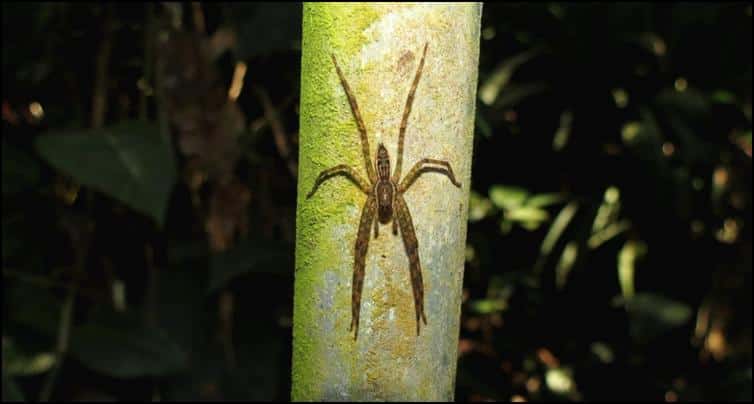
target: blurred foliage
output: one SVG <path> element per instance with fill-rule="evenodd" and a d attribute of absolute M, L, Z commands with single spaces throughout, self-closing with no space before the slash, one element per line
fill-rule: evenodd
<path fill-rule="evenodd" d="M 180 3 L 150 4 L 3 3 L 2 179 L 3 183 L 3 399 L 189 400 L 204 399 L 288 400 L 289 396 L 301 16 L 301 4 Z M 751 400 L 751 5 L 746 3 L 674 4 L 484 4 L 471 201 L 456 396 L 457 400 Z"/>

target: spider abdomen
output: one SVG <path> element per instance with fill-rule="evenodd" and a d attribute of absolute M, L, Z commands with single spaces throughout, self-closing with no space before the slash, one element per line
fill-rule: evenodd
<path fill-rule="evenodd" d="M 378 206 L 378 219 L 381 224 L 387 224 L 392 219 L 393 213 L 393 209 L 394 189 L 393 185 L 390 181 L 386 181 L 379 181 L 376 187 L 376 191 Z"/>

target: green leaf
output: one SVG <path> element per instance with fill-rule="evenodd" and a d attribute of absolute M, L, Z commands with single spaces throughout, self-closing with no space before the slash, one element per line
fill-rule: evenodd
<path fill-rule="evenodd" d="M 56 361 L 55 355 L 50 352 L 40 352 L 32 354 L 17 349 L 12 340 L 9 337 L 3 344 L 3 371 L 11 375 L 19 375 L 23 376 L 36 375 L 48 371 Z"/>
<path fill-rule="evenodd" d="M 507 302 L 503 299 L 481 299 L 469 302 L 469 308 L 473 313 L 482 314 L 488 314 L 496 312 L 504 311 L 507 307 Z"/>
<path fill-rule="evenodd" d="M 555 270 L 556 272 L 555 277 L 556 287 L 561 290 L 566 284 L 569 275 L 577 259 L 579 251 L 579 244 L 574 241 L 570 241 L 565 246 L 561 254 L 561 256 Z"/>
<path fill-rule="evenodd" d="M 39 182 L 40 176 L 40 165 L 35 159 L 17 147 L 12 145 L 5 141 L 2 141 L 2 195 L 10 195 L 33 187 Z"/>
<path fill-rule="evenodd" d="M 716 90 L 710 97 L 713 102 L 724 104 L 734 104 L 736 101 L 736 97 L 730 91 L 724 90 Z"/>
<path fill-rule="evenodd" d="M 94 317 L 90 322 L 72 331 L 69 352 L 84 365 L 93 370 L 118 378 L 131 378 L 147 376 L 159 376 L 177 372 L 187 368 L 187 356 L 174 341 L 170 339 L 159 329 L 146 327 L 134 317 L 118 313 L 111 313 Z"/>
<path fill-rule="evenodd" d="M 565 147 L 568 142 L 570 136 L 573 119 L 573 114 L 571 110 L 566 110 L 561 114 L 560 119 L 560 124 L 553 138 L 553 150 L 557 151 L 561 150 Z"/>
<path fill-rule="evenodd" d="M 469 202 L 469 216 L 468 218 L 470 222 L 477 222 L 483 219 L 489 215 L 493 209 L 492 203 L 486 198 L 476 192 L 472 190 L 470 193 Z"/>
<path fill-rule="evenodd" d="M 235 247 L 228 251 L 213 255 L 210 262 L 210 280 L 208 292 L 211 293 L 217 290 L 234 278 L 250 272 L 263 273 L 292 273 L 293 268 L 292 249 L 284 244 L 262 240 L 247 239 L 238 243 Z"/>
<path fill-rule="evenodd" d="M 630 330 L 632 337 L 638 340 L 645 341 L 661 335 L 672 329 L 680 326 L 686 323 L 689 319 L 692 313 L 691 308 L 687 305 L 677 301 L 658 295 L 647 293 L 638 293 L 629 299 L 624 299 L 626 309 L 629 315 L 630 321 Z"/>
<path fill-rule="evenodd" d="M 516 69 L 521 65 L 540 53 L 541 49 L 531 49 L 504 60 L 496 67 L 492 73 L 482 84 L 479 89 L 479 98 L 485 105 L 492 105 L 495 101 L 501 90 L 506 87 Z"/>
<path fill-rule="evenodd" d="M 522 205 L 528 195 L 528 191 L 520 187 L 500 185 L 493 185 L 489 192 L 489 196 L 493 204 L 500 208 L 507 209 L 511 209 Z"/>
<path fill-rule="evenodd" d="M 255 4 L 247 4 L 243 3 L 229 4 L 229 18 L 237 33 L 238 42 L 237 49 L 240 60 L 263 54 L 276 51 L 286 51 L 294 49 L 301 37 L 301 18 L 302 14 L 301 3 L 282 3 L 264 2 Z"/>
<path fill-rule="evenodd" d="M 628 240 L 620 251 L 618 257 L 618 276 L 622 294 L 624 298 L 631 299 L 634 295 L 635 290 L 634 286 L 635 272 L 635 262 L 644 255 L 647 249 L 645 244 L 641 242 L 633 240 Z"/>
<path fill-rule="evenodd" d="M 540 247 L 540 258 L 546 258 L 550 253 L 555 244 L 562 234 L 574 216 L 578 208 L 578 202 L 571 202 L 563 208 L 553 222 Z"/>
<path fill-rule="evenodd" d="M 160 135 L 156 126 L 141 121 L 128 121 L 112 127 L 96 130 L 67 133 L 53 133 L 41 136 L 37 140 L 38 151 L 51 165 L 73 177 L 77 182 L 98 190 L 124 203 L 136 211 L 152 217 L 162 226 L 168 201 L 176 176 L 172 150 L 170 146 Z"/>
<path fill-rule="evenodd" d="M 549 218 L 549 213 L 542 209 L 526 206 L 520 207 L 515 207 L 506 212 L 505 217 L 510 220 L 515 221 L 526 223 L 526 222 L 539 224 Z"/>
<path fill-rule="evenodd" d="M 524 99 L 541 92 L 547 88 L 546 84 L 539 82 L 535 83 L 519 84 L 511 84 L 504 92 L 503 90 L 494 105 L 495 109 L 502 109 L 514 106 L 518 104 Z"/>
<path fill-rule="evenodd" d="M 525 205 L 531 208 L 540 208 L 559 203 L 564 199 L 560 194 L 554 193 L 544 193 L 542 194 L 537 194 L 532 196 L 526 200 Z"/>

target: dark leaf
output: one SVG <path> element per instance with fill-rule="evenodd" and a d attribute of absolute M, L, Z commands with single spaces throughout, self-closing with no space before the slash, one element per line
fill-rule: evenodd
<path fill-rule="evenodd" d="M 638 293 L 631 298 L 625 301 L 626 306 L 631 322 L 631 334 L 635 339 L 644 341 L 661 335 L 676 327 L 680 326 L 687 322 L 692 313 L 691 309 L 686 304 L 658 295 L 647 293 Z"/>
<path fill-rule="evenodd" d="M 247 59 L 257 55 L 275 51 L 286 51 L 294 49 L 301 36 L 301 3 L 278 3 L 264 2 L 266 3 L 246 4 L 240 3 L 229 5 L 230 17 L 238 33 L 238 51 L 240 59 Z"/>
<path fill-rule="evenodd" d="M 53 166 L 70 175 L 80 183 L 98 190 L 155 219 L 161 227 L 170 193 L 176 177 L 172 151 L 169 144 L 162 139 L 156 126 L 138 121 L 128 121 L 106 129 L 65 133 L 55 133 L 44 135 L 37 139 L 37 147 L 41 155 Z"/>
<path fill-rule="evenodd" d="M 293 252 L 291 248 L 279 243 L 249 239 L 238 243 L 231 250 L 212 256 L 210 264 L 210 281 L 208 290 L 211 294 L 233 278 L 251 272 L 274 273 L 291 273 L 293 266 L 292 258 Z"/>
<path fill-rule="evenodd" d="M 178 372 L 187 366 L 186 355 L 175 342 L 167 337 L 161 330 L 144 326 L 132 316 L 119 313 L 110 313 L 106 315 L 96 316 L 88 323 L 72 331 L 71 338 L 70 353 L 83 364 L 93 370 L 118 378 L 130 378 L 148 376 L 159 376 Z"/>

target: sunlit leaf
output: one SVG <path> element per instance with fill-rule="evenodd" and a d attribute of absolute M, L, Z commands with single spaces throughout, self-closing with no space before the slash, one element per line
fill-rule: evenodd
<path fill-rule="evenodd" d="M 570 135 L 573 118 L 573 114 L 571 110 L 566 110 L 561 114 L 560 119 L 560 125 L 553 138 L 553 150 L 558 151 L 563 149 L 566 145 L 569 139 Z"/>
<path fill-rule="evenodd" d="M 568 276 L 572 269 L 578 255 L 579 245 L 573 241 L 569 241 L 563 250 L 560 260 L 557 264 L 555 278 L 556 286 L 560 289 L 565 286 Z"/>
<path fill-rule="evenodd" d="M 478 300 L 472 301 L 469 304 L 469 309 L 473 312 L 479 314 L 488 314 L 502 311 L 507 308 L 507 304 L 505 300 L 501 299 L 482 299 Z"/>
<path fill-rule="evenodd" d="M 633 240 L 628 240 L 620 251 L 618 257 L 618 276 L 622 294 L 625 299 L 631 299 L 634 295 L 635 264 L 638 258 L 640 258 L 645 254 L 647 249 L 645 244 L 641 242 Z"/>
<path fill-rule="evenodd" d="M 545 193 L 533 195 L 526 200 L 525 205 L 531 208 L 542 208 L 551 205 L 556 204 L 564 200 L 564 198 L 562 195 L 555 193 Z"/>
<path fill-rule="evenodd" d="M 494 185 L 490 188 L 489 197 L 493 204 L 500 208 L 509 209 L 521 206 L 528 196 L 528 191 L 520 187 L 501 185 Z"/>
<path fill-rule="evenodd" d="M 53 133 L 41 136 L 37 140 L 37 147 L 40 153 L 51 165 L 73 177 L 77 182 L 98 190 L 155 219 L 159 225 L 163 223 L 168 200 L 175 180 L 175 167 L 171 148 L 160 135 L 156 126 L 138 121 L 128 121 L 112 127 L 96 130 L 67 133 Z"/>
<path fill-rule="evenodd" d="M 623 127 L 621 131 L 623 141 L 627 144 L 630 144 L 634 142 L 641 129 L 641 124 L 638 122 L 632 121 L 626 123 Z"/>
<path fill-rule="evenodd" d="M 546 384 L 551 391 L 560 394 L 566 394 L 570 392 L 575 388 L 572 373 L 570 370 L 562 368 L 555 368 L 547 370 L 545 377 Z"/>
<path fill-rule="evenodd" d="M 575 214 L 578 208 L 578 202 L 571 202 L 563 208 L 553 222 L 547 234 L 544 239 L 540 248 L 540 255 L 546 255 L 550 253 L 553 247 Z"/>
<path fill-rule="evenodd" d="M 494 105 L 495 109 L 502 109 L 516 105 L 526 98 L 543 91 L 548 87 L 543 83 L 528 83 L 526 84 L 515 84 L 511 85 L 503 91 L 502 91 Z"/>
<path fill-rule="evenodd" d="M 487 105 L 492 105 L 496 99 L 501 90 L 505 88 L 516 69 L 521 65 L 535 56 L 540 53 L 540 49 L 531 49 L 504 60 L 495 68 L 487 80 L 483 82 L 479 89 L 479 99 Z"/>
<path fill-rule="evenodd" d="M 506 219 L 521 222 L 533 222 L 537 224 L 548 219 L 550 214 L 545 210 L 533 207 L 525 206 L 521 207 L 513 207 L 505 213 Z"/>
<path fill-rule="evenodd" d="M 469 221 L 473 223 L 483 219 L 489 215 L 492 212 L 493 208 L 492 204 L 489 199 L 486 198 L 476 192 L 472 190 L 470 193 L 469 202 Z"/>
<path fill-rule="evenodd" d="M 606 190 L 604 194 L 603 200 L 598 210 L 592 225 L 592 232 L 594 233 L 598 232 L 610 224 L 615 219 L 619 212 L 620 206 L 620 192 L 618 188 L 614 186 L 610 186 Z"/>
<path fill-rule="evenodd" d="M 606 227 L 591 235 L 587 242 L 588 247 L 591 249 L 595 249 L 606 242 L 629 229 L 631 226 L 630 222 L 626 220 L 622 220 L 620 221 L 611 223 Z"/>
<path fill-rule="evenodd" d="M 53 366 L 56 361 L 55 355 L 50 352 L 40 352 L 33 354 L 26 353 L 21 351 L 16 348 L 12 341 L 3 342 L 3 370 L 11 375 L 16 375 L 25 376 L 34 375 L 46 372 Z"/>
<path fill-rule="evenodd" d="M 565 206 L 558 214 L 552 223 L 540 247 L 539 256 L 534 266 L 534 272 L 539 273 L 542 269 L 556 243 L 563 233 L 578 209 L 578 202 L 572 201 Z"/>
<path fill-rule="evenodd" d="M 612 363 L 615 355 L 609 345 L 601 342 L 593 342 L 590 347 L 593 354 L 599 358 L 601 362 L 606 363 Z"/>

